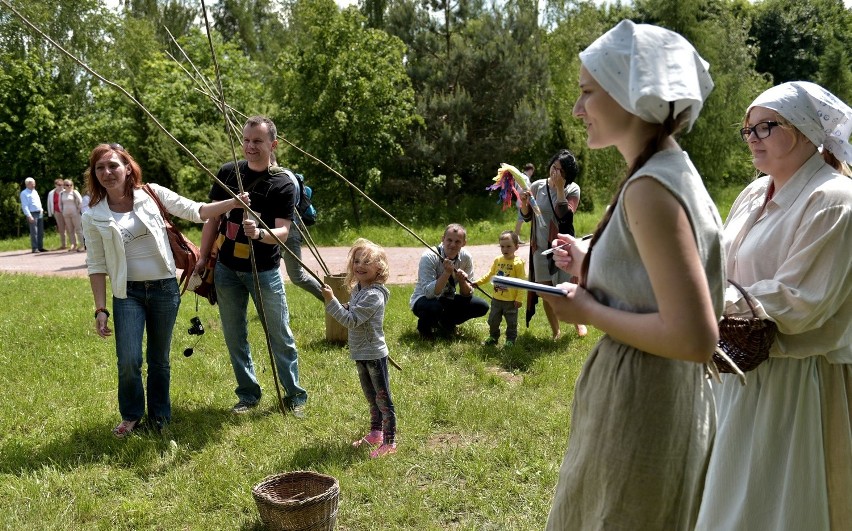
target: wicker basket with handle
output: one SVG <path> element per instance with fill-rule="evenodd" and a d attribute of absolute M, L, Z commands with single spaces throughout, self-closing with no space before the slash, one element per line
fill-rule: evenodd
<path fill-rule="evenodd" d="M 768 358 L 770 348 L 775 338 L 777 326 L 774 322 L 757 317 L 757 313 L 750 296 L 741 285 L 731 279 L 727 280 L 742 293 L 752 313 L 752 318 L 730 317 L 724 316 L 719 324 L 719 332 L 720 338 L 717 349 L 723 351 L 737 366 L 743 372 L 751 371 Z M 713 359 L 719 371 L 725 373 L 736 372 L 724 358 L 715 352 Z"/>
<path fill-rule="evenodd" d="M 333 530 L 336 522 L 339 494 L 339 481 L 334 477 L 310 471 L 295 471 L 268 476 L 251 489 L 262 520 L 268 530 L 283 531 L 308 531 Z"/>

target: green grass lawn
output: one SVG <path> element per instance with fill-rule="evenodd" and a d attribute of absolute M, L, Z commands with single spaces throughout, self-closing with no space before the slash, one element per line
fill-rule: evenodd
<path fill-rule="evenodd" d="M 341 485 L 338 529 L 542 529 L 567 441 L 574 382 L 599 333 L 594 330 L 581 341 L 566 324 L 564 338 L 554 344 L 541 307 L 530 329 L 523 328 L 514 349 L 481 347 L 488 330 L 484 319 L 463 325 L 454 340 L 420 341 L 408 305 L 412 286 L 393 286 L 384 326 L 392 357 L 405 368 L 401 373 L 392 369 L 391 386 L 397 410 L 399 454 L 373 461 L 365 449 L 352 450 L 350 443 L 368 430 L 368 411 L 346 348 L 325 342 L 324 307 L 304 292 L 288 284 L 291 323 L 300 351 L 301 382 L 310 394 L 307 419 L 300 421 L 277 412 L 269 358 L 255 312 L 250 310 L 250 337 L 259 378 L 266 394 L 259 408 L 244 416 L 232 415 L 235 382 L 223 341 L 216 308 L 187 294 L 184 298 L 174 336 L 172 354 L 173 423 L 166 435 L 144 434 L 117 441 L 110 432 L 118 422 L 114 341 L 100 339 L 93 330 L 91 291 L 87 280 L 0 274 L 0 300 L 5 301 L 0 317 L 0 387 L 5 391 L 0 426 L 0 529 L 261 529 L 250 488 L 269 474 L 310 469 L 337 477 Z M 419 246 L 411 235 L 389 223 L 357 229 L 316 226 L 313 237 L 319 245 L 348 246 L 359 235 L 387 246 Z M 494 244 L 500 231 L 514 227 L 514 209 L 485 220 L 465 220 L 469 244 Z M 207 328 L 189 359 L 180 354 L 197 339 L 186 332 L 196 312 Z M 577 234 L 591 233 L 600 217 L 601 210 L 575 216 Z M 430 244 L 439 242 L 444 225 L 411 227 Z M 28 236 L 0 242 L 0 250 L 29 249 Z M 717 198 L 724 218 L 737 191 L 730 189 Z M 55 229 L 47 229 L 46 248 L 58 247 Z M 187 235 L 199 241 L 195 227 Z"/>
<path fill-rule="evenodd" d="M 231 415 L 235 383 L 220 329 L 216 308 L 201 300 L 197 310 L 207 330 L 188 359 L 180 354 L 197 339 L 186 332 L 196 308 L 193 296 L 184 296 L 172 346 L 172 380 L 173 422 L 167 435 L 143 434 L 117 441 L 110 432 L 118 422 L 114 341 L 100 339 L 93 330 L 91 294 L 87 280 L 0 274 L 0 299 L 5 301 L 0 320 L 0 386 L 4 391 L 0 431 L 0 529 L 261 529 L 261 524 L 250 489 L 267 475 L 294 470 L 313 470 L 337 477 L 341 486 L 338 529 L 465 529 L 538 529 L 544 526 L 567 438 L 574 381 L 598 331 L 580 341 L 566 324 L 564 339 L 553 343 L 541 307 L 529 330 L 522 327 L 517 345 L 510 350 L 481 347 L 488 330 L 484 319 L 462 326 L 456 339 L 427 343 L 419 340 L 408 304 L 411 286 L 392 286 L 385 329 L 391 353 L 404 371 L 391 370 L 391 386 L 397 408 L 399 453 L 383 459 L 371 460 L 366 450 L 349 447 L 368 427 L 368 411 L 345 347 L 326 343 L 323 307 L 302 291 L 287 284 L 294 333 L 300 350 L 301 382 L 310 393 L 307 419 L 300 421 L 278 413 L 268 355 L 256 315 L 250 310 L 250 338 L 258 373 L 265 395 L 259 408 L 244 416 Z"/>

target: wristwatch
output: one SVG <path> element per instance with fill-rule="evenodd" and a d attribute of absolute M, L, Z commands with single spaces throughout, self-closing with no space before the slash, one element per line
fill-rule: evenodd
<path fill-rule="evenodd" d="M 263 230 L 262 228 L 258 230 L 258 237 L 254 239 L 258 240 L 258 241 L 263 239 L 265 235 L 264 232 L 264 228 Z"/>
<path fill-rule="evenodd" d="M 94 314 L 94 318 L 97 319 L 99 313 L 104 313 L 108 319 L 110 316 L 110 312 L 105 308 L 97 308 Z"/>

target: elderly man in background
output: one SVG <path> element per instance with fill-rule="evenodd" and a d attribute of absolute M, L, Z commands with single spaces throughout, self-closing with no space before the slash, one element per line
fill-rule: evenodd
<path fill-rule="evenodd" d="M 28 221 L 32 253 L 46 252 L 43 246 L 44 231 L 43 218 L 43 210 L 41 201 L 38 193 L 35 189 L 35 180 L 31 177 L 25 178 L 25 189 L 19 194 L 23 212 Z"/>

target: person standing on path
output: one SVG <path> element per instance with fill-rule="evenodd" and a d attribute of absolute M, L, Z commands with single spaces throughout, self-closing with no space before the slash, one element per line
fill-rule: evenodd
<path fill-rule="evenodd" d="M 74 188 L 73 182 L 69 179 L 63 180 L 63 191 L 61 195 L 61 201 L 62 211 L 56 216 L 64 218 L 64 223 L 71 245 L 68 251 L 71 252 L 77 251 L 81 252 L 85 251 L 81 217 L 82 213 L 82 198 L 78 191 Z"/>
<path fill-rule="evenodd" d="M 65 219 L 62 214 L 62 206 L 61 195 L 63 191 L 64 179 L 60 177 L 54 181 L 55 188 L 48 193 L 47 198 L 47 216 L 55 219 L 60 241 L 60 245 L 59 250 L 64 250 L 67 248 Z"/>
<path fill-rule="evenodd" d="M 20 194 L 20 199 L 23 212 L 28 222 L 32 253 L 47 252 L 43 245 L 44 234 L 43 215 L 43 209 L 39 194 L 35 189 L 35 180 L 31 177 L 25 178 L 25 188 Z"/>

